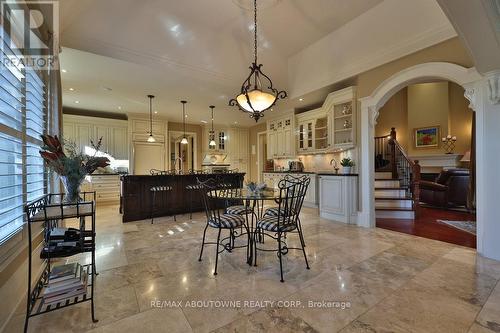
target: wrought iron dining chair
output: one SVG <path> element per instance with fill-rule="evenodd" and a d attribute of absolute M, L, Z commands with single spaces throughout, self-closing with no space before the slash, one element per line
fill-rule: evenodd
<path fill-rule="evenodd" d="M 279 182 L 278 186 L 280 194 L 277 200 L 278 205 L 276 215 L 268 214 L 257 221 L 254 237 L 258 237 L 258 235 L 262 235 L 275 239 L 278 244 L 278 249 L 265 249 L 255 246 L 255 266 L 257 263 L 257 251 L 276 251 L 279 259 L 281 282 L 284 282 L 282 257 L 287 254 L 290 249 L 302 250 L 306 264 L 306 269 L 310 268 L 308 262 L 303 239 L 302 230 L 299 226 L 299 216 L 301 209 L 310 181 L 309 177 L 299 178 L 294 178 L 286 177 Z M 290 232 L 298 232 L 301 248 L 290 247 L 286 244 L 285 235 Z M 257 239 L 253 242 L 257 245 Z"/>
<path fill-rule="evenodd" d="M 199 259 L 201 261 L 205 245 L 216 245 L 216 257 L 214 275 L 217 275 L 218 255 L 224 251 L 231 252 L 236 248 L 246 247 L 247 251 L 247 259 L 249 254 L 250 235 L 247 224 L 245 222 L 245 218 L 241 215 L 228 214 L 224 213 L 224 209 L 219 208 L 221 202 L 226 198 L 222 196 L 220 191 L 231 191 L 231 189 L 222 189 L 218 183 L 216 178 L 210 178 L 205 181 L 198 180 L 201 189 L 201 193 L 206 214 L 207 222 L 203 234 L 202 242 Z M 213 228 L 218 230 L 217 238 L 217 242 L 205 242 L 206 232 L 209 227 Z M 235 246 L 235 239 L 244 235 L 244 233 L 237 233 L 236 229 L 242 227 L 246 230 L 247 240 L 246 245 L 239 246 Z M 221 239 L 221 234 L 222 230 L 229 230 L 229 236 Z"/>
<path fill-rule="evenodd" d="M 288 174 L 283 177 L 283 179 L 287 180 L 300 181 L 304 181 L 307 179 L 311 179 L 307 176 L 296 176 Z M 304 247 L 306 247 L 305 241 L 303 237 L 301 221 L 300 216 L 300 214 L 297 214 L 297 233 L 299 229 L 300 231 L 299 236 Z M 279 208 L 277 207 L 270 207 L 265 210 L 264 215 L 265 216 L 278 216 L 279 212 Z M 306 190 L 307 192 L 307 187 Z"/>

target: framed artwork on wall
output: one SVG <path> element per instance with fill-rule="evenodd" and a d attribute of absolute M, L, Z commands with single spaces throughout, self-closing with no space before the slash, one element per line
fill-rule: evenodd
<path fill-rule="evenodd" d="M 414 128 L 414 136 L 415 148 L 438 148 L 439 146 L 440 130 L 440 126 L 434 126 L 430 127 Z"/>

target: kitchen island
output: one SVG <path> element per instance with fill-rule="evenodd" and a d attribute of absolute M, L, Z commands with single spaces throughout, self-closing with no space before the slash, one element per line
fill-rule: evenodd
<path fill-rule="evenodd" d="M 187 185 L 196 185 L 198 179 L 204 181 L 215 176 L 221 177 L 223 182 L 238 187 L 242 187 L 245 173 L 214 173 L 210 174 L 187 174 L 165 175 L 126 175 L 121 177 L 121 194 L 120 207 L 122 214 L 122 222 L 128 222 L 150 218 L 152 198 L 151 188 L 155 186 L 171 186 L 173 190 L 168 193 L 167 200 L 156 200 L 153 217 L 165 216 L 189 213 L 192 208 L 193 212 L 200 211 L 204 209 L 201 198 L 197 193 L 187 189 Z"/>

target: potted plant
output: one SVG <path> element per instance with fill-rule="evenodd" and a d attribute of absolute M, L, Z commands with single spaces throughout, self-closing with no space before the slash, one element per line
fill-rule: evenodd
<path fill-rule="evenodd" d="M 347 157 L 345 158 L 343 158 L 340 163 L 343 168 L 343 173 L 346 174 L 350 174 L 351 172 L 352 167 L 355 165 L 351 158 Z"/>
<path fill-rule="evenodd" d="M 41 135 L 44 145 L 40 153 L 49 169 L 50 169 L 59 175 L 65 191 L 64 203 L 75 203 L 81 200 L 80 195 L 80 191 L 81 185 L 86 176 L 93 173 L 98 167 L 105 167 L 109 165 L 109 160 L 105 157 L 100 157 L 96 155 L 100 149 L 102 142 L 101 137 L 96 145 L 92 140 L 91 145 L 95 153 L 91 156 L 85 154 L 79 150 L 74 142 L 66 142 L 65 146 L 67 154 L 64 151 L 62 144 L 57 136 Z"/>

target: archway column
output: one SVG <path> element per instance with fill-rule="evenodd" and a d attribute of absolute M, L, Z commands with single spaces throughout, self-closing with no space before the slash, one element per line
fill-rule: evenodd
<path fill-rule="evenodd" d="M 476 209 L 477 231 L 477 250 L 482 256 L 500 260 L 500 70 L 486 74 L 482 80 L 464 85 L 466 98 L 470 100 L 470 106 L 476 113 Z"/>
<path fill-rule="evenodd" d="M 425 63 L 408 68 L 397 73 L 386 80 L 369 96 L 360 99 L 361 109 L 360 179 L 361 203 L 358 218 L 358 225 L 366 227 L 375 227 L 374 176 L 374 130 L 379 109 L 399 90 L 409 85 L 434 79 L 449 80 L 462 86 L 465 90 L 465 97 L 471 102 L 470 106 L 476 113 L 476 176 L 477 248 L 479 253 L 487 257 L 500 260 L 500 71 L 490 72 L 482 76 L 473 68 L 466 68 L 450 63 Z"/>

